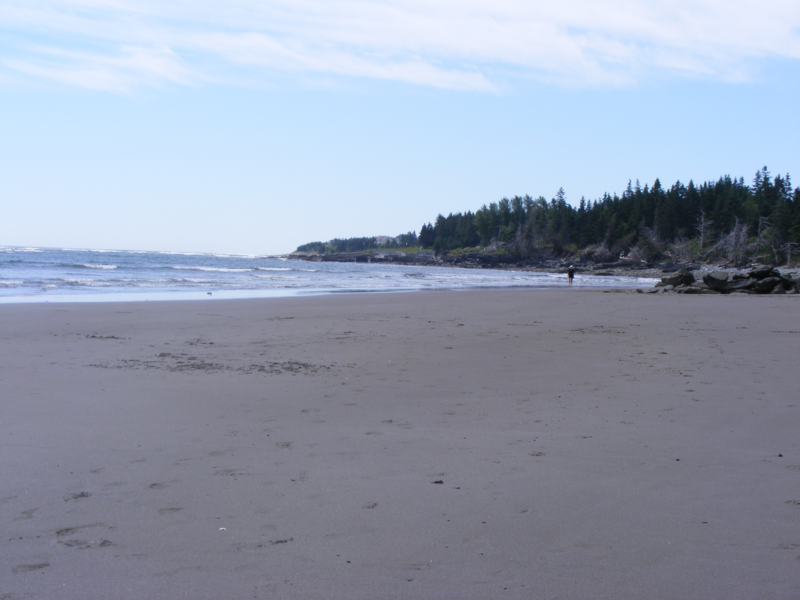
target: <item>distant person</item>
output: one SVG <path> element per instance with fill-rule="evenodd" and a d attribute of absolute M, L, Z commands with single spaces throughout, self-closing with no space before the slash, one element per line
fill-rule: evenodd
<path fill-rule="evenodd" d="M 568 283 L 569 287 L 572 287 L 575 271 L 574 265 L 570 265 L 567 272 L 568 278 Z"/>

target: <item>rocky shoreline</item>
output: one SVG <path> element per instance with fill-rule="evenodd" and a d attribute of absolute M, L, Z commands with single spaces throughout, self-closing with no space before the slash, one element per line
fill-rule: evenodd
<path fill-rule="evenodd" d="M 795 294 L 800 293 L 800 279 L 797 275 L 793 278 L 783 274 L 774 267 L 762 267 L 752 269 L 745 273 L 722 271 L 712 271 L 703 275 L 701 280 L 697 280 L 692 272 L 681 270 L 675 273 L 664 277 L 651 289 L 647 293 L 719 294 L 741 293 L 746 294 Z"/>
<path fill-rule="evenodd" d="M 600 276 L 624 276 L 657 279 L 664 279 L 671 274 L 680 272 L 693 273 L 699 277 L 698 282 L 702 282 L 703 276 L 716 272 L 724 272 L 740 281 L 748 279 L 747 273 L 771 268 L 758 265 L 749 265 L 741 267 L 725 264 L 704 264 L 667 262 L 649 263 L 622 258 L 615 261 L 595 261 L 585 256 L 578 258 L 523 258 L 512 254 L 471 252 L 436 256 L 432 251 L 409 254 L 398 252 L 370 253 L 314 254 L 290 254 L 285 258 L 313 262 L 348 262 L 430 266 L 536 272 L 565 273 L 570 265 L 574 265 L 577 274 Z M 777 275 L 793 281 L 800 279 L 800 268 L 781 268 Z M 672 285 L 675 290 L 675 284 L 670 283 L 662 285 L 658 284 L 659 288 Z M 747 286 L 736 289 L 752 289 Z"/>

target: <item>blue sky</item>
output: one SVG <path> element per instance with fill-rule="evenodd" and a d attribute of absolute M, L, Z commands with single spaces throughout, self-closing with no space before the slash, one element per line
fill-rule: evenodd
<path fill-rule="evenodd" d="M 80 247 L 270 254 L 286 252 L 307 241 L 366 235 L 392 235 L 416 229 L 441 213 L 469 210 L 514 194 L 551 197 L 563 186 L 570 203 L 624 190 L 628 180 L 700 182 L 728 174 L 750 180 L 759 167 L 800 177 L 800 5 L 796 2 L 637 2 L 569 0 L 557 3 L 471 0 L 289 1 L 0 0 L 0 245 Z"/>

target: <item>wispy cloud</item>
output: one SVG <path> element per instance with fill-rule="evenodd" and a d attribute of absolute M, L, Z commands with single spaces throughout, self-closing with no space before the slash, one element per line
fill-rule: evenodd
<path fill-rule="evenodd" d="M 686 77 L 746 82 L 766 60 L 777 59 L 800 60 L 800 4 L 793 0 L 653 0 L 645 3 L 631 0 L 562 0 L 558 3 L 505 0 L 160 0 L 0 0 L 1 75 L 31 78 L 101 90 L 126 91 L 143 85 L 188 84 L 211 81 L 256 84 L 281 76 L 330 78 L 337 76 L 390 80 L 440 88 L 487 91 L 515 77 L 532 78 L 573 86 L 634 84 L 640 80 L 664 77 Z"/>

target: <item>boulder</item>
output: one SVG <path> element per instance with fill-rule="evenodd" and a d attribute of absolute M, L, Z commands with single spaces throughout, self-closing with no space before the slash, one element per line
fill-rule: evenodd
<path fill-rule="evenodd" d="M 737 291 L 747 290 L 747 291 L 751 290 L 756 283 L 756 279 L 748 278 L 746 279 L 738 279 L 727 282 L 726 286 L 724 291 L 728 292 Z"/>
<path fill-rule="evenodd" d="M 725 291 L 728 285 L 729 273 L 722 271 L 717 271 L 706 274 L 703 278 L 703 282 L 711 289 L 717 291 Z"/>
<path fill-rule="evenodd" d="M 776 286 L 781 288 L 781 291 L 783 291 L 783 287 L 779 285 L 781 282 L 781 278 L 779 277 L 770 276 L 759 280 L 754 284 L 754 288 L 757 293 L 768 293 L 772 291 Z"/>
<path fill-rule="evenodd" d="M 771 267 L 762 267 L 753 270 L 748 273 L 748 277 L 753 278 L 759 281 L 767 278 L 776 277 L 780 276 L 779 272 L 775 269 Z"/>
<path fill-rule="evenodd" d="M 772 288 L 772 289 L 770 293 L 773 294 L 785 294 L 787 293 L 781 285 L 777 285 Z"/>
<path fill-rule="evenodd" d="M 662 278 L 661 281 L 664 285 L 672 285 L 676 287 L 682 285 L 689 285 L 695 282 L 695 279 L 693 274 L 685 270 L 680 270 L 675 273 Z"/>
<path fill-rule="evenodd" d="M 800 279 L 794 279 L 786 277 L 782 277 L 781 284 L 785 291 L 789 292 L 791 291 L 800 292 Z"/>

